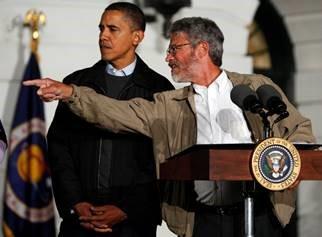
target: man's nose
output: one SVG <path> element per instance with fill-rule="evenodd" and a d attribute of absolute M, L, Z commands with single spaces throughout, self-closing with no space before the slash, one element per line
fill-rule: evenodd
<path fill-rule="evenodd" d="M 103 29 L 100 33 L 99 37 L 100 39 L 104 39 L 108 38 L 110 34 L 108 29 Z"/>
<path fill-rule="evenodd" d="M 173 55 L 171 53 L 167 52 L 166 54 L 165 61 L 168 62 L 172 59 L 173 59 Z"/>

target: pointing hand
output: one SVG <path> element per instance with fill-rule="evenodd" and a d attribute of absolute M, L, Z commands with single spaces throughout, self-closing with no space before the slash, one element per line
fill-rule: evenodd
<path fill-rule="evenodd" d="M 44 78 L 42 79 L 38 79 L 23 81 L 23 85 L 28 86 L 34 86 L 38 87 L 37 93 L 43 101 L 48 102 L 55 100 L 67 100 L 71 96 L 73 91 L 73 87 L 71 86 L 49 78 Z"/>

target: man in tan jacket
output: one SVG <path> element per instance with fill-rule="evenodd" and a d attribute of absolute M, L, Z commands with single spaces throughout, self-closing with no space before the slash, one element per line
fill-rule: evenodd
<path fill-rule="evenodd" d="M 213 21 L 198 17 L 182 18 L 175 22 L 170 29 L 171 38 L 166 59 L 170 67 L 174 80 L 181 82 L 192 82 L 191 86 L 177 90 L 159 93 L 155 94 L 153 103 L 142 99 L 134 99 L 127 101 L 117 101 L 97 94 L 89 88 L 72 85 L 66 85 L 50 79 L 29 81 L 24 85 L 34 85 L 41 88 L 37 91 L 44 101 L 59 99 L 65 101 L 69 106 L 73 113 L 96 125 L 117 132 L 140 133 L 152 138 L 157 169 L 161 162 L 195 144 L 235 143 L 257 142 L 263 138 L 263 124 L 259 115 L 243 111 L 230 100 L 230 92 L 235 85 L 245 84 L 255 91 L 260 85 L 268 84 L 272 86 L 280 93 L 289 113 L 289 117 L 275 124 L 273 128 L 274 136 L 284 138 L 291 142 L 314 142 L 310 120 L 302 116 L 290 103 L 279 87 L 266 77 L 259 75 L 245 75 L 221 70 L 224 37 L 221 31 Z M 187 185 L 180 183 L 174 186 L 179 189 L 180 193 L 175 190 L 167 194 L 170 203 L 164 203 L 164 209 L 163 216 L 171 230 L 180 236 L 206 237 L 211 236 L 243 236 L 243 209 L 239 208 L 241 201 L 240 183 L 236 182 L 211 182 L 195 181 L 188 191 Z M 281 192 L 270 192 L 261 189 L 255 199 L 255 209 L 257 205 L 261 208 L 255 215 L 255 236 L 281 236 L 284 226 L 288 224 L 295 209 L 295 190 L 285 190 Z M 193 207 L 188 207 L 186 199 L 194 199 Z M 271 123 L 276 120 L 277 114 L 269 117 Z M 194 194 L 190 195 L 182 193 L 187 191 Z M 226 210 L 222 212 L 217 210 Z"/>

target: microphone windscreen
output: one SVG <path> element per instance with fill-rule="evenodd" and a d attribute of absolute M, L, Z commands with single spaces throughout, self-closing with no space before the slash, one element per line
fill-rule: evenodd
<path fill-rule="evenodd" d="M 282 100 L 282 98 L 280 94 L 273 86 L 269 85 L 264 85 L 260 87 L 259 87 L 256 92 L 257 92 L 258 96 L 265 108 L 273 114 L 286 115 L 287 111 L 287 107 L 285 103 Z"/>
<path fill-rule="evenodd" d="M 231 100 L 241 108 L 245 110 L 247 110 L 249 109 L 249 105 L 248 101 L 251 97 L 251 99 L 256 99 L 257 97 L 254 91 L 250 89 L 247 85 L 238 85 L 234 87 L 233 88 L 231 92 Z"/>
<path fill-rule="evenodd" d="M 256 90 L 256 92 L 260 100 L 264 106 L 265 108 L 270 107 L 269 104 L 270 101 L 275 98 L 276 99 L 282 100 L 280 93 L 272 86 L 270 85 L 266 84 L 261 86 Z"/>

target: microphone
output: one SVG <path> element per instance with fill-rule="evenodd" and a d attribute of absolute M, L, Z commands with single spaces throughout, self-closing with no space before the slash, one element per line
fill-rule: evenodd
<path fill-rule="evenodd" d="M 286 104 L 282 101 L 282 98 L 280 94 L 273 86 L 269 85 L 266 84 L 259 87 L 256 91 L 257 94 L 265 109 L 267 109 L 271 115 L 274 114 L 278 114 L 279 116 L 274 122 L 276 123 L 289 116 L 289 111 L 288 113 Z"/>
<path fill-rule="evenodd" d="M 282 100 L 282 98 L 280 94 L 273 86 L 265 84 L 265 85 L 260 86 L 256 91 L 257 94 L 265 109 L 266 109 L 274 114 L 281 114 L 285 112 L 287 107 L 285 103 Z"/>
<path fill-rule="evenodd" d="M 253 113 L 259 113 L 262 111 L 263 107 L 261 103 L 258 99 L 256 93 L 246 85 L 238 85 L 234 87 L 233 88 L 230 95 L 233 102 L 241 108 L 246 111 L 250 111 Z"/>

